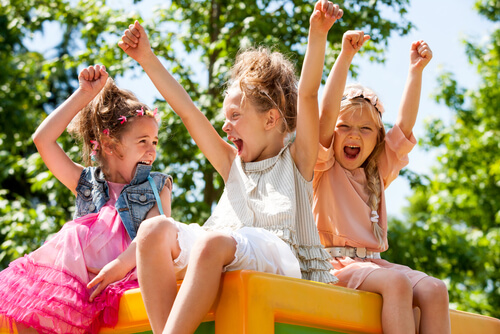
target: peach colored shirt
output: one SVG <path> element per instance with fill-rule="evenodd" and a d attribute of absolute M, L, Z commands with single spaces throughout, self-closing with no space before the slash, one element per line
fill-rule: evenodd
<path fill-rule="evenodd" d="M 359 168 L 352 171 L 346 170 L 334 160 L 333 141 L 328 149 L 320 145 L 313 183 L 314 196 L 313 201 L 313 211 L 322 244 L 326 247 L 339 246 L 364 247 L 372 251 L 383 252 L 388 248 L 387 239 L 387 221 L 386 202 L 384 192 L 381 193 L 381 201 L 379 211 L 379 223 L 384 231 L 384 247 L 380 247 L 373 233 L 372 224 L 370 220 L 371 210 L 367 202 L 369 197 L 366 188 L 366 176 L 363 168 Z M 384 189 L 398 176 L 400 170 L 408 164 L 408 154 L 417 143 L 412 133 L 408 140 L 396 124 L 392 129 L 387 132 L 385 140 L 385 147 L 379 158 L 378 165 L 379 173 Z"/>

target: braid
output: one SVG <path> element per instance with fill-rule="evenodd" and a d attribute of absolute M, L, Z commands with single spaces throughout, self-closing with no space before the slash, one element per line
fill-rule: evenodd
<path fill-rule="evenodd" d="M 367 181 L 367 188 L 369 195 L 368 204 L 371 210 L 371 219 L 373 228 L 373 232 L 381 248 L 384 244 L 384 232 L 383 230 L 378 222 L 379 215 L 378 214 L 380 203 L 382 188 L 379 175 L 377 163 L 377 159 L 376 159 L 382 150 L 384 142 L 382 141 L 375 147 L 371 155 L 367 160 L 364 168 Z"/>

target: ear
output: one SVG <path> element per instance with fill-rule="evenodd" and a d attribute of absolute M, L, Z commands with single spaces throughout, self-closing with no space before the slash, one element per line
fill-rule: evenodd
<path fill-rule="evenodd" d="M 108 138 L 103 138 L 101 144 L 102 150 L 104 154 L 109 156 L 110 155 L 116 154 L 116 143 L 112 140 Z"/>
<path fill-rule="evenodd" d="M 277 109 L 273 108 L 268 111 L 267 110 L 265 128 L 266 130 L 270 130 L 274 128 L 279 124 L 281 119 L 281 115 L 279 111 Z"/>

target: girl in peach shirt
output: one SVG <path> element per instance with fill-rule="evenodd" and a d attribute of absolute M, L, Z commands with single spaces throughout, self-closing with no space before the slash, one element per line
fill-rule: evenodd
<path fill-rule="evenodd" d="M 450 333 L 447 288 L 443 282 L 418 271 L 382 260 L 379 254 L 387 249 L 387 219 L 384 190 L 397 176 L 399 172 L 408 162 L 407 155 L 416 143 L 412 130 L 417 117 L 423 70 L 433 56 L 426 42 L 420 41 L 412 43 L 410 53 L 410 69 L 396 124 L 386 135 L 381 118 L 384 109 L 374 92 L 360 85 L 349 86 L 344 90 L 349 67 L 354 56 L 369 37 L 361 31 L 349 31 L 344 34 L 341 52 L 327 80 L 320 110 L 320 146 L 313 184 L 314 192 L 313 209 L 321 241 L 332 256 L 333 273 L 340 279 L 339 285 L 381 294 L 383 298 L 382 325 L 384 333 L 415 333 L 415 326 L 419 327 L 421 333 Z M 421 312 L 420 320 L 414 319 L 413 306 L 419 307 Z"/>

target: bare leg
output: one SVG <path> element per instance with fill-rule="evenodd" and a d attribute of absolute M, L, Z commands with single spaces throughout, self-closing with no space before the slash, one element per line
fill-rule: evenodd
<path fill-rule="evenodd" d="M 175 274 L 173 264 L 173 259 L 177 258 L 180 253 L 180 248 L 177 241 L 177 237 L 178 229 L 170 219 L 163 216 L 159 216 L 146 220 L 141 225 L 136 238 L 137 242 L 137 269 L 139 284 L 150 323 L 154 333 L 161 333 L 167 320 L 177 292 L 177 287 Z"/>
<path fill-rule="evenodd" d="M 377 269 L 368 275 L 364 282 L 360 285 L 359 290 L 373 292 L 381 294 L 383 299 L 382 312 L 382 325 L 384 334 L 390 334 L 394 333 L 401 334 L 415 334 L 415 328 L 412 303 L 412 294 L 413 292 L 411 284 L 407 277 L 399 272 L 387 269 Z"/>
<path fill-rule="evenodd" d="M 184 333 L 193 333 L 199 325 L 214 302 L 218 293 L 223 266 L 228 264 L 233 261 L 236 248 L 236 241 L 230 236 L 218 233 L 210 233 L 198 241 L 192 250 L 186 275 L 182 284 L 163 333 L 175 334 Z"/>
<path fill-rule="evenodd" d="M 413 295 L 415 306 L 419 307 L 421 311 L 420 324 L 420 333 L 424 334 L 431 333 L 451 333 L 451 329 L 449 313 L 449 304 L 447 287 L 442 281 L 433 277 L 425 277 L 416 284 Z"/>

